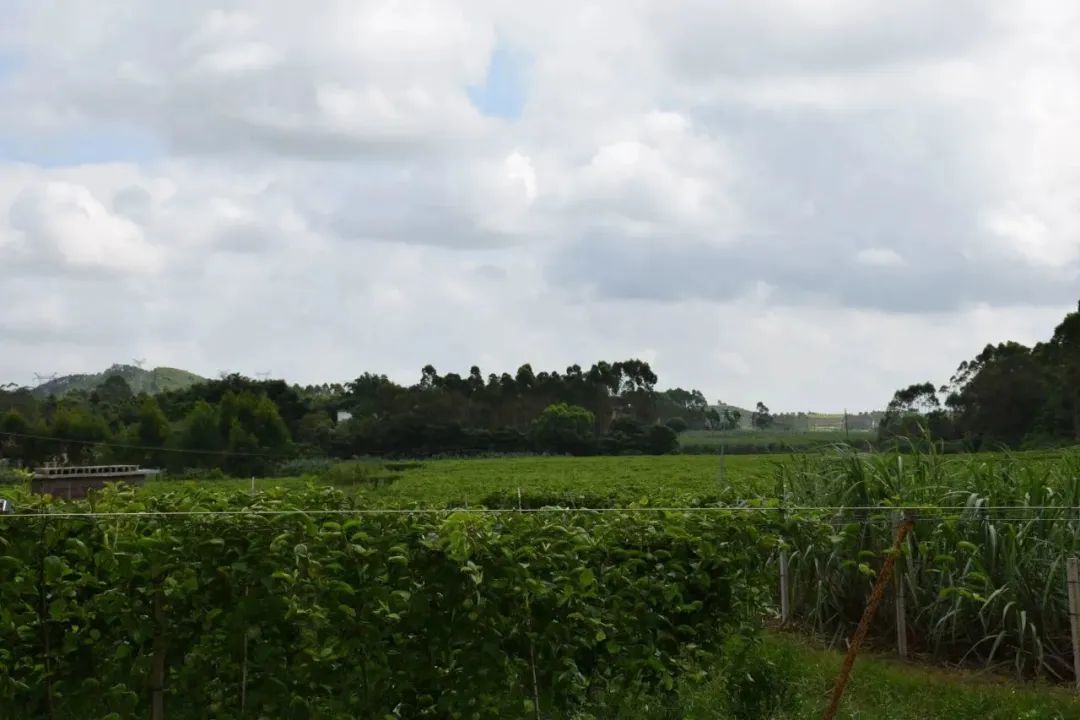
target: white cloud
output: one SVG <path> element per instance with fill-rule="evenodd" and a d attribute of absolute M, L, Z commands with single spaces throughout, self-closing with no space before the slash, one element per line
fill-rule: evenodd
<path fill-rule="evenodd" d="M 856 261 L 863 265 L 875 267 L 901 267 L 907 264 L 904 258 L 896 251 L 890 248 L 865 248 L 860 250 L 856 255 Z"/>
<path fill-rule="evenodd" d="M 38 187 L 27 188 L 16 200 L 9 212 L 11 226 L 22 233 L 22 246 L 9 249 L 14 258 L 28 257 L 42 264 L 55 264 L 74 270 L 101 270 L 138 273 L 153 273 L 161 268 L 161 259 L 157 249 L 147 242 L 140 227 L 126 218 L 113 213 L 86 187 L 71 183 L 53 181 Z"/>
<path fill-rule="evenodd" d="M 0 338 L 0 373 L 22 377 L 62 356 L 66 370 L 85 370 L 141 354 L 202 371 L 271 369 L 296 380 L 343 379 L 372 368 L 411 380 L 419 367 L 507 369 L 527 360 L 545 368 L 639 353 L 654 357 L 662 379 L 743 404 L 762 399 L 777 410 L 883 405 L 897 384 L 942 378 L 989 340 L 1041 338 L 1074 302 L 1080 267 L 1080 147 L 1072 121 L 1080 112 L 1080 12 L 1064 0 L 882 4 L 845 0 L 770 0 L 754 3 L 569 2 L 284 2 L 130 4 L 112 0 L 72 0 L 61 5 L 18 0 L 0 27 Z M 524 59 L 521 117 L 486 118 L 469 101 L 469 89 L 486 84 L 496 46 Z"/>

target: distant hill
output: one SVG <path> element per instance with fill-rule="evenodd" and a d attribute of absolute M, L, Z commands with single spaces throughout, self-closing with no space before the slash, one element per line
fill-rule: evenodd
<path fill-rule="evenodd" d="M 109 377 L 118 375 L 126 381 L 134 393 L 144 392 L 151 394 L 184 389 L 200 382 L 205 382 L 205 378 L 187 371 L 173 368 L 161 367 L 147 370 L 131 365 L 115 364 L 103 372 L 94 374 L 76 374 L 63 376 L 46 382 L 32 389 L 33 394 L 43 398 L 51 395 L 62 396 L 75 391 L 92 391 Z"/>

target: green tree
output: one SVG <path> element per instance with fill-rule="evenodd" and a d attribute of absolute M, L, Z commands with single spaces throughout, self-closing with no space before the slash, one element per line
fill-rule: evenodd
<path fill-rule="evenodd" d="M 325 447 L 329 445 L 334 432 L 334 424 L 329 414 L 322 410 L 315 410 L 303 416 L 299 424 L 297 439 L 301 442 L 311 445 Z"/>
<path fill-rule="evenodd" d="M 253 413 L 251 431 L 262 448 L 281 449 L 288 445 L 290 441 L 289 431 L 279 413 L 276 405 L 267 396 L 262 396 L 256 402 Z"/>
<path fill-rule="evenodd" d="M 54 415 L 48 427 L 48 435 L 62 442 L 58 446 L 60 452 L 66 454 L 69 461 L 76 464 L 95 461 L 101 450 L 96 444 L 107 442 L 111 437 L 108 426 L 104 420 L 81 407 L 61 406 Z"/>
<path fill-rule="evenodd" d="M 33 429 L 29 421 L 16 408 L 11 408 L 0 416 L 0 432 L 12 433 L 16 435 L 0 435 L 0 457 L 18 461 L 18 462 L 30 464 L 34 461 L 34 450 L 39 443 L 32 438 L 24 436 L 32 434 Z"/>
<path fill-rule="evenodd" d="M 0 415 L 0 430 L 7 433 L 26 434 L 30 433 L 31 426 L 28 420 L 16 409 L 12 408 L 2 415 Z"/>
<path fill-rule="evenodd" d="M 976 446 L 1018 445 L 1036 428 L 1052 399 L 1052 383 L 1038 355 L 1019 343 L 1009 342 L 994 346 L 989 346 L 958 375 L 961 382 L 947 400 L 965 437 Z M 1057 384 L 1057 388 L 1064 390 L 1069 386 Z"/>
<path fill-rule="evenodd" d="M 208 466 L 213 466 L 217 460 L 212 454 L 223 449 L 223 442 L 218 421 L 218 414 L 212 406 L 205 401 L 197 401 L 184 419 L 179 441 L 179 449 L 196 451 L 182 459 L 182 464 Z"/>
<path fill-rule="evenodd" d="M 138 413 L 137 438 L 140 445 L 157 448 L 166 446 L 170 433 L 170 426 L 168 420 L 153 396 L 146 396 L 140 403 Z"/>
<path fill-rule="evenodd" d="M 580 453 L 588 450 L 592 443 L 592 432 L 595 421 L 594 415 L 583 407 L 561 403 L 557 403 L 548 406 L 531 424 L 531 437 L 538 448 L 542 450 L 563 453 Z"/>
<path fill-rule="evenodd" d="M 763 430 L 769 428 L 773 423 L 773 418 L 768 407 L 764 403 L 759 401 L 756 405 L 756 409 L 752 419 L 752 425 L 759 430 Z"/>
<path fill-rule="evenodd" d="M 729 408 L 725 408 L 724 412 L 725 430 L 737 430 L 743 414 L 737 409 Z"/>
<path fill-rule="evenodd" d="M 648 429 L 646 437 L 646 450 L 651 454 L 660 455 L 672 453 L 678 448 L 678 440 L 676 431 L 668 425 L 658 424 L 654 424 Z"/>
<path fill-rule="evenodd" d="M 100 402 L 103 403 L 118 406 L 131 401 L 134 396 L 130 386 L 126 380 L 120 375 L 110 375 L 99 385 L 95 391 Z"/>
<path fill-rule="evenodd" d="M 666 420 L 664 424 L 673 431 L 678 434 L 686 431 L 689 427 L 687 421 L 680 417 L 673 417 Z"/>

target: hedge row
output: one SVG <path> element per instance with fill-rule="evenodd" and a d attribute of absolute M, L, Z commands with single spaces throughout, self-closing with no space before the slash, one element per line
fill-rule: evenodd
<path fill-rule="evenodd" d="M 283 496 L 195 491 L 146 499 L 109 489 L 94 502 L 96 512 L 306 509 L 305 513 L 69 518 L 0 516 L 0 717 L 25 718 L 147 717 L 158 687 L 169 718 L 460 717 L 464 718 L 561 717 L 596 693 L 627 685 L 671 687 L 681 666 L 734 634 L 754 634 L 764 601 L 763 555 L 772 541 L 749 520 L 705 514 L 585 513 L 446 513 L 334 515 L 314 511 L 351 508 L 351 499 L 333 491 L 315 490 Z"/>

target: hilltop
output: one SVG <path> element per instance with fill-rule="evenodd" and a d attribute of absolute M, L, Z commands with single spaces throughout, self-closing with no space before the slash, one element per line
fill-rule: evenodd
<path fill-rule="evenodd" d="M 146 370 L 133 365 L 115 364 L 101 373 L 65 375 L 46 382 L 32 389 L 33 394 L 40 397 L 46 397 L 50 395 L 62 396 L 75 391 L 92 391 L 108 378 L 112 376 L 121 376 L 127 383 L 135 394 L 142 392 L 153 394 L 175 390 L 181 390 L 207 380 L 199 375 L 181 369 L 162 367 Z"/>

